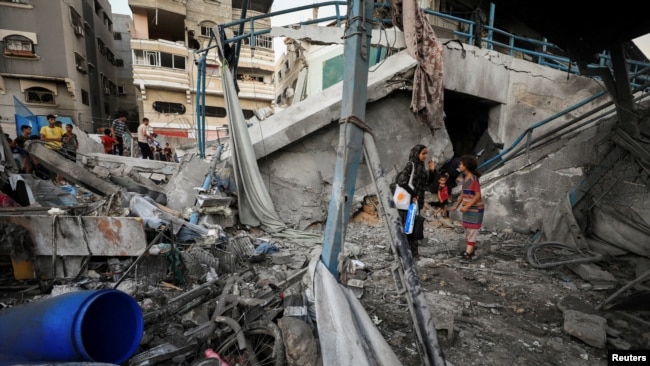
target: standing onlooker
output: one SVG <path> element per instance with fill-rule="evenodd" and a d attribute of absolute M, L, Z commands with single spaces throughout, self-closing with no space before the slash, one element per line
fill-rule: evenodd
<path fill-rule="evenodd" d="M 144 159 L 148 159 L 155 160 L 150 146 L 148 142 L 153 140 L 152 136 L 149 134 L 148 129 L 149 119 L 145 117 L 142 121 L 142 124 L 139 125 L 137 132 L 138 144 L 141 151 L 142 157 Z"/>
<path fill-rule="evenodd" d="M 62 144 L 64 131 L 59 127 L 56 126 L 56 117 L 51 114 L 47 116 L 48 126 L 43 126 L 40 131 L 41 140 L 46 141 L 45 146 L 49 149 L 57 152 L 63 155 L 62 148 Z M 58 183 L 63 183 L 63 177 L 57 173 L 54 179 Z M 51 179 L 51 174 L 48 173 L 48 174 Z"/>
<path fill-rule="evenodd" d="M 22 157 L 21 165 L 19 171 L 21 173 L 27 174 L 31 174 L 34 166 L 32 160 L 29 155 L 25 149 L 25 141 L 29 140 L 31 136 L 32 132 L 32 127 L 29 125 L 21 125 L 21 135 L 16 137 L 14 141 L 17 149 Z"/>
<path fill-rule="evenodd" d="M 396 176 L 396 183 L 407 191 L 411 195 L 413 202 L 417 202 L 420 209 L 422 209 L 424 204 L 425 188 L 429 183 L 434 181 L 437 174 L 435 167 L 435 162 L 429 159 L 427 169 L 424 163 L 427 160 L 428 150 L 425 145 L 417 144 L 411 150 L 409 156 L 409 160 L 402 171 Z M 412 239 L 411 235 L 407 235 L 408 240 L 412 254 L 415 260 L 419 260 L 419 240 Z M 407 210 L 398 210 L 403 224 L 405 221 Z M 413 171 L 413 189 L 408 185 L 410 177 Z"/>
<path fill-rule="evenodd" d="M 169 143 L 165 143 L 165 146 L 163 150 L 163 153 L 166 161 L 171 162 L 173 161 L 173 153 Z"/>
<path fill-rule="evenodd" d="M 479 230 L 481 228 L 484 214 L 484 204 L 482 199 L 479 181 L 480 174 L 476 170 L 478 166 L 478 161 L 476 157 L 471 155 L 463 155 L 460 159 L 459 168 L 460 172 L 463 176 L 462 192 L 456 204 L 451 210 L 459 209 L 462 213 L 462 226 L 464 227 L 466 243 L 466 250 L 461 255 L 461 259 L 466 261 L 474 259 L 476 242 Z"/>
<path fill-rule="evenodd" d="M 77 135 L 73 133 L 73 124 L 66 124 L 65 128 L 65 132 L 62 139 L 63 143 L 63 150 L 67 158 L 76 163 L 76 153 L 79 146 L 78 142 Z"/>
<path fill-rule="evenodd" d="M 61 128 L 56 126 L 55 116 L 51 114 L 47 116 L 48 126 L 43 126 L 40 131 L 41 140 L 46 141 L 45 146 L 49 149 L 54 150 L 60 152 L 62 145 L 62 139 L 64 132 Z"/>
<path fill-rule="evenodd" d="M 129 131 L 128 130 L 125 122 L 127 117 L 125 112 L 120 112 L 117 117 L 117 118 L 113 120 L 111 128 L 112 137 L 116 139 L 117 143 L 115 146 L 115 155 L 123 156 L 124 150 L 124 145 L 123 134 Z"/>
<path fill-rule="evenodd" d="M 104 128 L 104 135 L 100 138 L 102 144 L 104 148 L 104 153 L 107 154 L 113 154 L 114 152 L 114 147 L 118 142 L 112 135 L 111 129 L 106 128 L 105 130 Z"/>

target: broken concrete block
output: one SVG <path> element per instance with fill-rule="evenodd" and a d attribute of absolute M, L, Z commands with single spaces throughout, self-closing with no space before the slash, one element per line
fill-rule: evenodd
<path fill-rule="evenodd" d="M 569 266 L 570 269 L 584 280 L 589 282 L 593 285 L 595 290 L 611 289 L 615 287 L 618 283 L 616 279 L 611 273 L 604 271 L 599 267 L 595 264 L 591 263 L 576 264 L 578 265 Z"/>
<path fill-rule="evenodd" d="M 453 342 L 454 336 L 454 318 L 459 315 L 459 304 L 454 301 L 453 299 L 448 296 L 435 293 L 426 293 L 425 298 L 428 306 L 430 306 L 432 318 L 441 340 L 444 340 L 450 344 Z M 446 337 L 441 337 L 446 334 Z"/>
<path fill-rule="evenodd" d="M 194 308 L 188 312 L 183 315 L 181 321 L 184 327 L 189 328 L 198 326 L 205 323 L 209 322 L 209 317 L 208 312 L 207 303 L 206 303 Z"/>
<path fill-rule="evenodd" d="M 24 148 L 33 156 L 46 168 L 51 172 L 61 175 L 66 180 L 83 186 L 95 193 L 105 195 L 110 195 L 119 192 L 120 188 L 90 172 L 82 166 L 75 163 L 56 152 L 47 148 L 42 144 L 27 141 Z"/>
<path fill-rule="evenodd" d="M 305 322 L 299 319 L 292 317 L 284 317 L 277 322 L 282 331 L 282 337 L 285 344 L 286 361 L 288 366 L 318 366 L 322 365 L 317 339 L 314 338 L 312 328 Z"/>
<path fill-rule="evenodd" d="M 178 164 L 177 171 L 168 182 L 166 186 L 166 190 L 168 198 L 168 202 L 167 206 L 176 211 L 181 211 L 186 207 L 194 206 L 197 191 L 194 191 L 194 187 L 199 187 L 203 186 L 207 174 L 209 170 L 210 165 L 196 155 L 191 155 L 187 157 L 184 156 L 182 161 Z"/>
<path fill-rule="evenodd" d="M 587 314 L 578 311 L 570 310 L 564 311 L 564 332 L 579 339 L 587 344 L 597 348 L 604 348 L 607 342 L 606 329 L 606 319 L 600 316 Z"/>
<path fill-rule="evenodd" d="M 108 178 L 110 175 L 110 171 L 104 167 L 96 166 L 92 169 L 92 172 L 101 178 Z"/>

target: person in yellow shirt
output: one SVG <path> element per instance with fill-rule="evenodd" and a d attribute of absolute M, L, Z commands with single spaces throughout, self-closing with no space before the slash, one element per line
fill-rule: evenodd
<path fill-rule="evenodd" d="M 40 131 L 41 140 L 46 142 L 45 145 L 48 149 L 60 151 L 62 147 L 62 142 L 64 131 L 59 127 L 55 125 L 56 121 L 55 116 L 51 114 L 47 116 L 48 126 L 43 126 Z"/>
<path fill-rule="evenodd" d="M 50 114 L 47 116 L 48 126 L 43 126 L 40 131 L 41 139 L 43 141 L 45 141 L 45 146 L 49 149 L 57 152 L 65 156 L 62 149 L 62 144 L 64 132 L 61 127 L 56 126 L 56 117 Z M 64 183 L 63 177 L 58 173 L 54 178 L 55 182 L 62 184 Z"/>

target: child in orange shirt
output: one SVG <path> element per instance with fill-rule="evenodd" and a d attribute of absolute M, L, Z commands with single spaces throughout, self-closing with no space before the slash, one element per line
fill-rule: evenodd
<path fill-rule="evenodd" d="M 104 134 L 101 138 L 102 145 L 104 146 L 104 153 L 109 154 L 113 154 L 113 146 L 117 144 L 118 142 L 116 139 L 111 136 L 111 130 L 109 129 L 105 129 Z"/>

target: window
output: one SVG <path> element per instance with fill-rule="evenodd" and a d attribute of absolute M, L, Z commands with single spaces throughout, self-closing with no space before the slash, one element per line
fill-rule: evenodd
<path fill-rule="evenodd" d="M 104 104 L 104 114 L 106 115 L 110 115 L 110 104 L 106 102 Z"/>
<path fill-rule="evenodd" d="M 186 57 L 178 55 L 162 52 L 138 50 L 133 51 L 135 65 L 139 65 L 158 66 L 182 70 L 186 70 Z"/>
<path fill-rule="evenodd" d="M 177 69 L 185 70 L 185 57 L 171 54 L 163 52 L 160 52 L 161 66 L 170 68 Z"/>
<path fill-rule="evenodd" d="M 160 113 L 173 113 L 184 114 L 186 110 L 185 106 L 182 104 L 178 103 L 174 103 L 159 101 L 155 101 L 153 104 L 153 109 Z"/>
<path fill-rule="evenodd" d="M 99 16 L 101 13 L 103 9 L 97 0 L 94 1 L 95 10 L 95 14 Z"/>
<path fill-rule="evenodd" d="M 261 76 L 249 74 L 238 74 L 238 80 L 245 81 L 251 81 L 264 82 L 264 78 Z"/>
<path fill-rule="evenodd" d="M 226 117 L 227 113 L 225 108 L 221 107 L 213 106 L 205 106 L 205 116 L 208 117 Z"/>
<path fill-rule="evenodd" d="M 30 57 L 35 57 L 32 41 L 25 37 L 16 35 L 12 35 L 4 38 L 4 54 L 9 56 Z"/>
<path fill-rule="evenodd" d="M 89 93 L 85 90 L 82 89 L 81 92 L 82 99 L 82 103 L 85 105 L 89 105 Z"/>
<path fill-rule="evenodd" d="M 106 53 L 106 48 L 104 43 L 98 36 L 97 41 L 99 52 L 103 55 L 107 54 Z"/>
<path fill-rule="evenodd" d="M 122 40 L 122 34 L 120 32 L 116 32 L 113 34 L 114 40 Z"/>
<path fill-rule="evenodd" d="M 106 57 L 109 62 L 113 64 L 115 60 L 114 55 L 109 49 L 106 49 Z"/>
<path fill-rule="evenodd" d="M 79 37 L 83 37 L 84 33 L 84 27 L 82 18 L 79 14 L 74 8 L 70 7 L 70 13 L 72 26 L 74 29 L 75 34 Z"/>
<path fill-rule="evenodd" d="M 29 103 L 55 104 L 54 96 L 52 92 L 47 89 L 40 87 L 30 87 L 25 92 L 25 101 Z"/>
<path fill-rule="evenodd" d="M 254 37 L 255 43 L 254 47 L 264 48 L 266 49 L 273 50 L 273 37 L 264 35 L 257 35 L 255 36 Z M 242 39 L 242 43 L 246 45 L 250 45 L 251 40 L 250 36 L 250 32 L 247 37 Z"/>
<path fill-rule="evenodd" d="M 115 59 L 114 65 L 118 67 L 123 67 L 124 65 L 124 60 L 122 59 Z"/>
<path fill-rule="evenodd" d="M 209 22 L 202 22 L 200 25 L 200 35 L 206 37 L 210 37 L 211 31 L 216 25 L 215 23 Z"/>
<path fill-rule="evenodd" d="M 125 87 L 123 86 L 117 86 L 117 91 L 119 95 L 126 95 Z"/>
<path fill-rule="evenodd" d="M 255 115 L 254 111 L 247 109 L 246 109 L 242 110 L 245 119 L 249 119 L 255 116 Z"/>
<path fill-rule="evenodd" d="M 76 69 L 80 72 L 85 74 L 87 71 L 85 67 L 85 59 L 79 54 L 75 52 L 74 54 L 75 60 Z"/>
<path fill-rule="evenodd" d="M 205 37 L 209 37 L 210 35 L 211 27 L 201 26 L 200 29 L 200 35 Z"/>

